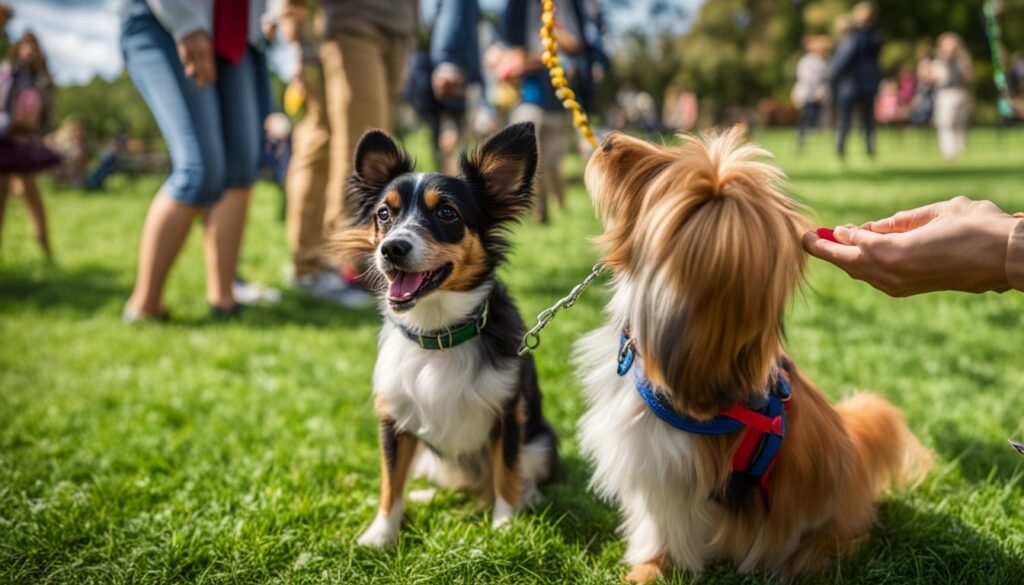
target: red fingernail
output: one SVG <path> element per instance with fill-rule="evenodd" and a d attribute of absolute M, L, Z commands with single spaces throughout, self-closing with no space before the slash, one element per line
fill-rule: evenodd
<path fill-rule="evenodd" d="M 818 237 L 835 243 L 839 243 L 834 234 L 834 230 L 827 228 L 819 228 L 815 231 Z"/>

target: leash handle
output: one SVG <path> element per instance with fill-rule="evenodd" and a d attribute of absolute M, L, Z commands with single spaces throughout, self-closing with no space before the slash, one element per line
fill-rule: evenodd
<path fill-rule="evenodd" d="M 548 70 L 552 85 L 555 89 L 556 95 L 562 102 L 563 107 L 573 112 L 573 123 L 592 147 L 596 148 L 598 144 L 593 131 L 589 124 L 588 117 L 581 105 L 576 100 L 576 95 L 569 86 L 565 71 L 558 59 L 558 48 L 557 41 L 553 33 L 555 18 L 555 6 L 553 0 L 540 0 L 542 7 L 542 25 L 540 34 L 545 51 L 542 56 L 542 61 Z"/>
<path fill-rule="evenodd" d="M 550 307 L 541 312 L 537 317 L 537 324 L 526 333 L 523 338 L 517 353 L 521 357 L 530 353 L 541 344 L 540 331 L 550 323 L 560 309 L 573 307 L 584 290 L 604 271 L 604 265 L 600 263 L 594 265 L 589 275 L 572 289 L 569 294 Z"/>

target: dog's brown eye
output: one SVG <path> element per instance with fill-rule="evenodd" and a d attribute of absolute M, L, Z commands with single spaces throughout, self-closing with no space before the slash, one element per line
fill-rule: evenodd
<path fill-rule="evenodd" d="M 391 219 L 390 210 L 386 207 L 380 207 L 377 212 L 377 219 L 382 222 L 387 222 Z"/>
<path fill-rule="evenodd" d="M 459 216 L 457 211 L 453 207 L 449 205 L 444 205 L 438 209 L 437 213 L 438 217 L 444 221 L 452 221 L 457 220 Z"/>

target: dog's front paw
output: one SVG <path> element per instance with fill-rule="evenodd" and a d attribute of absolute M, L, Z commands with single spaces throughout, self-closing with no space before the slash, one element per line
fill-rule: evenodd
<path fill-rule="evenodd" d="M 516 515 L 517 511 L 515 507 L 499 496 L 496 498 L 493 513 L 492 528 L 498 528 L 506 524 Z"/>
<path fill-rule="evenodd" d="M 373 522 L 361 536 L 356 540 L 359 545 L 380 549 L 393 547 L 396 544 L 402 517 L 402 511 L 401 506 L 396 506 L 387 515 L 383 511 L 379 511 Z"/>
<path fill-rule="evenodd" d="M 625 582 L 633 584 L 647 584 L 653 582 L 663 575 L 663 563 L 660 559 L 644 563 L 633 565 L 625 578 Z"/>

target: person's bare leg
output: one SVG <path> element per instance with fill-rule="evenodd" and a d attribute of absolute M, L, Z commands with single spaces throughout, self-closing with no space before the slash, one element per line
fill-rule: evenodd
<path fill-rule="evenodd" d="M 127 308 L 139 315 L 157 316 L 163 311 L 162 300 L 163 289 L 171 267 L 182 247 L 193 221 L 202 208 L 182 204 L 167 196 L 158 194 L 150 205 L 143 228 L 139 249 L 139 261 L 136 280 L 132 295 L 127 304 Z"/>
<path fill-rule="evenodd" d="M 207 300 L 211 305 L 224 309 L 229 309 L 237 305 L 231 289 L 235 278 L 252 189 L 248 188 L 228 188 L 221 200 L 211 209 L 204 222 L 204 245 L 206 265 Z"/>
<path fill-rule="evenodd" d="M 24 174 L 13 177 L 19 183 L 21 195 L 30 215 L 36 240 L 47 259 L 52 261 L 52 252 L 50 244 L 45 209 L 39 189 L 35 179 L 35 174 Z"/>
<path fill-rule="evenodd" d="M 9 176 L 5 174 L 0 174 L 0 235 L 2 235 L 6 207 L 9 191 Z M 0 237 L 0 242 L 2 242 L 2 237 Z"/>

